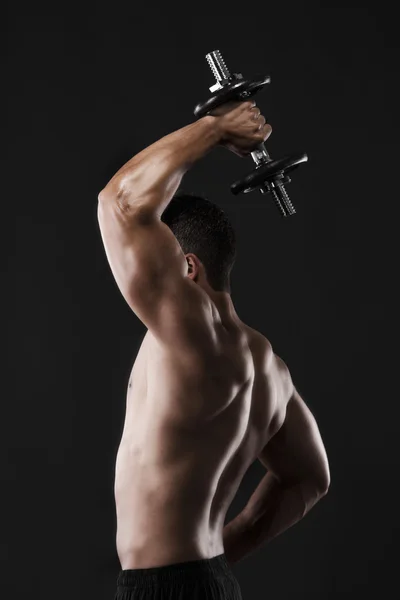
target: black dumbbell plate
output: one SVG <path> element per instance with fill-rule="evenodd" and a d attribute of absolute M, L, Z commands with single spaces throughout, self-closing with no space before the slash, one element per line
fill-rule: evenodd
<path fill-rule="evenodd" d="M 226 85 L 207 100 L 197 105 L 194 110 L 194 113 L 197 118 L 201 118 L 213 110 L 229 101 L 243 101 L 257 93 L 260 89 L 270 82 L 271 78 L 268 75 L 250 80 L 246 79 L 237 79 Z"/>
<path fill-rule="evenodd" d="M 295 169 L 302 163 L 307 161 L 308 157 L 306 153 L 297 153 L 275 160 L 262 164 L 241 180 L 236 182 L 231 185 L 231 190 L 234 195 L 238 194 L 242 192 L 246 193 L 250 192 L 259 187 L 264 183 L 272 179 L 279 173 L 287 173 Z"/>

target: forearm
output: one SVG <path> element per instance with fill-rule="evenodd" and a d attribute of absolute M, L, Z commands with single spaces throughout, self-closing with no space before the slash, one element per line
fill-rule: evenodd
<path fill-rule="evenodd" d="M 174 132 L 162 138 L 136 155 L 123 166 L 114 176 L 100 195 L 117 199 L 124 208 L 145 207 L 160 217 L 179 186 L 183 176 L 194 163 L 203 157 L 221 141 L 221 134 L 218 127 L 216 117 L 206 116 L 198 121 Z"/>
<path fill-rule="evenodd" d="M 231 564 L 239 561 L 286 530 L 304 517 L 323 495 L 316 490 L 315 486 L 309 485 L 303 483 L 286 486 L 279 482 L 275 476 L 268 472 L 260 482 L 245 508 L 238 516 L 225 526 L 223 534 L 225 554 Z"/>

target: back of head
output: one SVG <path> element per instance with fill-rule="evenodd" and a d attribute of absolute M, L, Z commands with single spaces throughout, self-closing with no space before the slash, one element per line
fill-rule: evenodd
<path fill-rule="evenodd" d="M 180 244 L 184 254 L 192 253 L 197 256 L 204 266 L 208 282 L 215 291 L 230 291 L 230 273 L 234 263 L 236 251 L 235 233 L 231 224 L 223 210 L 212 202 L 202 197 L 182 192 L 178 192 L 172 199 L 162 215 L 161 219 L 172 231 Z"/>

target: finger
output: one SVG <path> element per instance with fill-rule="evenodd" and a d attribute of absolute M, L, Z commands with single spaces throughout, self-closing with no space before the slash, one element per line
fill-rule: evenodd
<path fill-rule="evenodd" d="M 253 101 L 247 100 L 249 101 L 242 102 L 242 104 L 243 110 L 250 110 L 256 107 L 256 103 Z"/>
<path fill-rule="evenodd" d="M 262 128 L 259 133 L 259 137 L 260 141 L 264 142 L 267 138 L 268 139 L 272 132 L 272 128 L 270 124 L 266 123 Z"/>
<path fill-rule="evenodd" d="M 257 107 L 255 107 L 251 109 L 252 114 L 253 112 L 252 118 L 256 121 L 260 117 L 261 113 L 260 109 Z"/>
<path fill-rule="evenodd" d="M 259 131 L 263 128 L 266 123 L 266 120 L 264 116 L 260 115 L 258 118 L 257 123 L 257 131 Z"/>

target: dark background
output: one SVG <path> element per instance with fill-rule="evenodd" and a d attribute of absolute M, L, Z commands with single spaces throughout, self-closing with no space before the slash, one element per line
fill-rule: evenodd
<path fill-rule="evenodd" d="M 123 424 L 125 395 L 129 372 L 144 330 L 119 293 L 104 255 L 96 218 L 98 192 L 122 163 L 158 138 L 191 122 L 194 104 L 207 97 L 212 78 L 203 55 L 219 47 L 231 69 L 245 74 L 270 73 L 273 82 L 256 100 L 274 129 L 267 146 L 273 156 L 306 149 L 310 162 L 295 173 L 289 191 L 299 213 L 283 220 L 269 198 L 256 194 L 232 197 L 228 185 L 251 168 L 253 163 L 217 148 L 186 176 L 184 187 L 218 202 L 230 215 L 239 236 L 239 256 L 233 276 L 233 299 L 242 319 L 263 332 L 288 364 L 294 380 L 317 419 L 330 459 L 332 483 L 329 493 L 304 520 L 234 568 L 246 599 L 387 597 L 397 583 L 399 485 L 397 351 L 395 285 L 399 275 L 396 260 L 399 109 L 399 39 L 393 6 L 380 2 L 342 8 L 315 3 L 238 3 L 236 9 L 218 4 L 175 6 L 119 2 L 100 5 L 11 5 L 3 30 L 6 49 L 7 142 L 8 159 L 3 206 L 16 212 L 16 234 L 4 218 L 3 231 L 10 241 L 5 274 L 13 284 L 13 311 L 7 314 L 10 383 L 3 387 L 1 474 L 1 519 L 2 597 L 16 599 L 112 599 L 119 567 L 115 549 L 115 521 L 113 497 L 114 462 Z M 246 476 L 228 515 L 229 519 L 241 509 L 264 471 L 255 463 Z"/>

